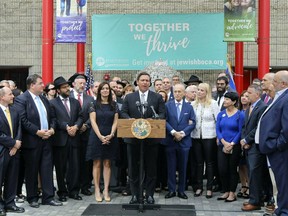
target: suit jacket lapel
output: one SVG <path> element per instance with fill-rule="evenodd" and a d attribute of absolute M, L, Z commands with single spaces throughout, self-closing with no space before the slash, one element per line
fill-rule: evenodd
<path fill-rule="evenodd" d="M 273 100 L 271 106 L 269 105 L 267 109 L 264 111 L 263 116 L 266 115 L 267 111 L 268 113 L 271 108 L 272 107 L 276 105 L 274 104 L 277 104 L 280 100 L 281 98 L 285 96 L 288 92 L 288 90 L 285 91 L 285 92 L 281 94 L 278 98 L 277 97 L 275 102 L 274 100 L 276 99 Z"/>
<path fill-rule="evenodd" d="M 61 99 L 58 95 L 57 100 L 58 103 L 60 107 L 61 106 L 64 111 L 64 112 L 69 119 L 70 119 L 70 117 L 62 101 L 61 100 Z M 71 102 L 70 104 L 70 116 L 71 114 Z"/>
<path fill-rule="evenodd" d="M 179 121 L 178 121 L 179 123 L 182 119 L 184 115 L 185 109 L 186 111 L 186 106 L 184 105 L 186 105 L 183 99 L 182 102 L 182 108 L 180 114 Z"/>
<path fill-rule="evenodd" d="M 4 120 L 5 124 L 9 127 L 9 124 L 5 114 L 1 108 L 0 109 L 0 118 Z M 13 122 L 12 124 L 12 129 L 13 127 Z M 12 115 L 11 112 L 10 115 Z M 12 121 L 12 116 L 11 119 Z"/>
<path fill-rule="evenodd" d="M 26 90 L 26 95 L 28 99 L 30 102 L 29 103 L 33 106 L 33 110 L 34 109 L 36 114 L 38 114 L 34 117 L 38 118 L 39 122 L 39 125 L 41 125 L 40 120 L 40 118 L 37 107 L 35 103 L 34 98 L 33 99 L 31 95 L 28 90 L 27 92 Z M 27 110 L 28 112 L 30 111 L 28 110 Z"/>

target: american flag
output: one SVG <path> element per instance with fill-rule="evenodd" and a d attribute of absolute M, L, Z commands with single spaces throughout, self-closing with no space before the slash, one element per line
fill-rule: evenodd
<path fill-rule="evenodd" d="M 230 62 L 227 61 L 227 67 L 225 72 L 226 74 L 229 79 L 229 84 L 230 88 L 236 91 L 236 86 L 233 78 L 232 69 Z"/>
<path fill-rule="evenodd" d="M 87 78 L 86 87 L 85 85 L 85 90 L 88 95 L 92 95 L 91 89 L 90 88 L 91 86 L 94 82 L 94 78 L 90 68 L 90 64 L 88 64 L 86 70 L 85 74 Z"/>

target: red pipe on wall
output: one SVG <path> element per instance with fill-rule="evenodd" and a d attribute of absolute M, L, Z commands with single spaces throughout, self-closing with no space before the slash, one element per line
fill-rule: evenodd
<path fill-rule="evenodd" d="M 244 83 L 243 74 L 243 42 L 235 42 L 235 73 L 234 80 L 237 90 L 238 93 L 241 94 L 243 90 L 243 81 Z"/>
<path fill-rule="evenodd" d="M 43 1 L 42 2 L 42 77 L 44 84 L 46 84 L 53 81 L 53 0 L 45 0 Z"/>
<path fill-rule="evenodd" d="M 85 43 L 77 43 L 77 73 L 82 74 L 84 74 L 85 68 Z"/>
<path fill-rule="evenodd" d="M 258 29 L 259 27 L 258 40 L 258 78 L 262 79 L 265 74 L 269 72 L 270 66 L 270 0 L 259 0 L 259 22 Z"/>

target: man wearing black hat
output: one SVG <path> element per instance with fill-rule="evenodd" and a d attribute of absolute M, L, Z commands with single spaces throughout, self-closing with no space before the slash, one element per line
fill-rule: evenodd
<path fill-rule="evenodd" d="M 71 81 L 66 81 L 63 77 L 59 77 L 54 80 L 54 85 L 58 93 L 58 97 L 50 101 L 52 110 L 52 116 L 56 118 L 57 123 L 57 127 L 53 144 L 53 151 L 54 163 L 56 171 L 58 191 L 59 200 L 63 202 L 67 200 L 67 195 L 70 198 L 77 200 L 82 200 L 82 196 L 79 196 L 80 186 L 80 153 L 79 149 L 80 145 L 80 135 L 79 130 L 81 129 L 83 122 L 83 118 L 80 103 L 74 98 L 69 98 L 70 92 L 70 87 Z"/>
<path fill-rule="evenodd" d="M 25 164 L 25 176 L 26 182 L 27 200 L 32 208 L 39 208 L 38 198 L 38 172 L 40 173 L 42 189 L 42 204 L 45 204 L 55 206 L 59 206 L 63 203 L 54 200 L 53 175 L 52 154 L 51 137 L 55 132 L 56 124 L 55 120 L 51 114 L 51 109 L 48 100 L 42 95 L 44 86 L 41 76 L 34 74 L 28 76 L 26 80 L 27 87 L 27 91 L 26 91 L 15 99 L 15 106 L 20 115 L 22 126 L 22 152 Z"/>
<path fill-rule="evenodd" d="M 189 79 L 189 80 L 184 82 L 187 86 L 194 85 L 198 86 L 201 82 L 202 84 L 202 82 L 199 78 L 199 77 L 195 75 L 191 75 Z"/>
<path fill-rule="evenodd" d="M 92 161 L 85 161 L 87 145 L 91 127 L 89 115 L 89 109 L 92 102 L 93 104 L 93 97 L 90 96 L 84 93 L 87 79 L 87 77 L 81 74 L 79 74 L 75 73 L 69 80 L 71 80 L 73 88 L 70 93 L 70 97 L 74 98 L 78 100 L 81 106 L 83 115 L 83 124 L 79 131 L 80 135 L 81 134 L 80 138 L 81 142 L 80 147 L 80 175 L 81 193 L 87 196 L 93 195 L 89 189 L 91 187 L 91 183 L 93 179 L 92 174 Z"/>

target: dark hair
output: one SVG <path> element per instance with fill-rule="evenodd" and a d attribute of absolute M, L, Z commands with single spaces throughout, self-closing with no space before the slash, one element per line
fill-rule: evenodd
<path fill-rule="evenodd" d="M 220 76 L 222 77 L 218 77 L 217 80 L 217 81 L 224 80 L 226 85 L 228 85 L 229 82 L 227 77 L 225 76 Z"/>
<path fill-rule="evenodd" d="M 238 108 L 239 110 L 243 110 L 243 104 L 241 103 L 241 99 L 243 95 L 248 91 L 246 90 L 245 90 L 240 94 L 239 99 Z"/>
<path fill-rule="evenodd" d="M 37 74 L 31 74 L 33 75 L 29 75 L 26 80 L 26 83 L 27 89 L 30 89 L 31 84 L 35 84 L 36 83 L 38 78 L 41 79 L 43 78 L 39 75 Z"/>
<path fill-rule="evenodd" d="M 44 89 L 44 91 L 47 93 L 51 90 L 53 89 L 49 89 L 50 84 L 51 85 L 55 86 L 54 85 L 52 82 L 48 82 L 50 83 L 47 83 Z"/>
<path fill-rule="evenodd" d="M 149 77 L 149 79 L 151 83 L 151 78 L 149 73 L 145 72 L 140 72 L 138 75 L 136 80 L 139 81 L 140 77 L 144 75 L 150 76 Z"/>
<path fill-rule="evenodd" d="M 155 79 L 153 84 L 155 87 L 155 83 L 158 81 L 162 81 L 162 79 L 157 78 L 159 79 Z"/>
<path fill-rule="evenodd" d="M 108 85 L 109 90 L 108 103 L 110 106 L 111 104 L 112 110 L 114 110 L 115 112 L 116 108 L 116 103 L 117 102 L 113 101 L 112 96 L 112 90 L 108 82 L 105 81 L 101 83 L 100 84 L 98 88 L 96 102 L 96 107 L 101 108 L 102 103 L 100 102 L 102 102 L 101 98 L 101 94 L 100 93 L 102 89 L 105 85 Z"/>
<path fill-rule="evenodd" d="M 163 90 L 160 90 L 156 93 L 160 93 L 158 94 L 163 93 L 165 94 L 165 98 L 164 102 L 167 102 L 168 98 L 168 96 L 167 92 Z"/>
<path fill-rule="evenodd" d="M 232 100 L 232 101 L 236 101 L 235 106 L 238 102 L 239 96 L 237 92 L 226 92 L 224 95 L 225 98 L 228 98 Z"/>

